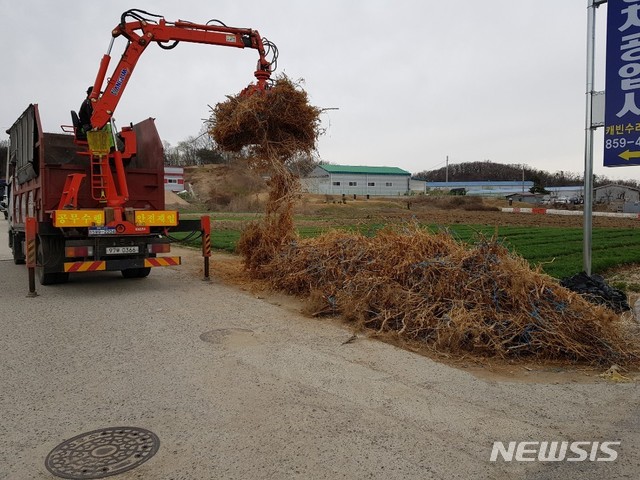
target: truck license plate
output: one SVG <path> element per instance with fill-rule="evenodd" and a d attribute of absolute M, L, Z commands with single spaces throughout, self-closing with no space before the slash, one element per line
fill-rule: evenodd
<path fill-rule="evenodd" d="M 106 247 L 106 253 L 107 255 L 130 254 L 135 254 L 139 253 L 139 247 L 137 246 L 126 246 L 124 247 Z"/>
<path fill-rule="evenodd" d="M 110 235 L 114 235 L 117 233 L 115 228 L 113 227 L 89 227 L 88 232 L 89 236 Z"/>

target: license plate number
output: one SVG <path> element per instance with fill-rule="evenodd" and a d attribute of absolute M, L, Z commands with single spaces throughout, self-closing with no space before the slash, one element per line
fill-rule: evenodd
<path fill-rule="evenodd" d="M 137 246 L 126 246 L 124 247 L 106 247 L 106 253 L 107 255 L 130 254 L 134 254 L 139 253 L 139 247 Z"/>
<path fill-rule="evenodd" d="M 88 232 L 89 236 L 110 235 L 115 235 L 116 233 L 116 229 L 111 227 L 89 227 Z"/>

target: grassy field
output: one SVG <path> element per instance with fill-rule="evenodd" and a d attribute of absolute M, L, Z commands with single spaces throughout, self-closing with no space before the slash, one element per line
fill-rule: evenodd
<path fill-rule="evenodd" d="M 541 265 L 546 273 L 557 278 L 561 278 L 575 274 L 582 270 L 582 252 L 583 244 L 581 228 L 516 226 L 491 227 L 475 225 L 451 225 L 446 229 L 461 242 L 472 243 L 481 235 L 488 237 L 496 235 L 500 241 L 512 251 L 523 257 L 533 266 Z M 622 264 L 640 263 L 640 232 L 633 228 L 594 228 L 592 247 L 592 271 L 597 273 Z M 256 219 L 258 215 L 232 215 L 215 215 L 212 227 L 212 244 L 214 248 L 233 252 L 241 231 L 246 222 Z M 385 225 L 380 222 L 358 221 L 350 225 L 337 225 L 327 222 L 327 226 L 319 226 L 318 222 L 324 219 L 308 216 L 296 217 L 297 231 L 302 238 L 315 237 L 332 228 L 337 228 L 360 232 L 366 235 L 372 235 Z M 193 246 L 201 245 L 199 240 L 188 242 Z M 426 225 L 434 230 L 443 228 L 431 225 Z"/>
<path fill-rule="evenodd" d="M 533 266 L 541 264 L 544 271 L 554 277 L 561 278 L 575 274 L 582 270 L 583 230 L 578 228 L 538 227 L 498 227 L 497 236 L 512 251 L 522 256 Z M 592 239 L 592 272 L 597 273 L 619 265 L 640 262 L 640 236 L 637 229 L 594 229 Z M 495 229 L 469 226 L 454 226 L 450 230 L 463 241 L 471 242 L 478 231 L 488 236 L 495 234 Z"/>

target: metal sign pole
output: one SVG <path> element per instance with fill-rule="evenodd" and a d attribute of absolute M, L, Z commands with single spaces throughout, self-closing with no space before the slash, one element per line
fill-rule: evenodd
<path fill-rule="evenodd" d="M 585 147 L 584 192 L 583 233 L 583 270 L 587 275 L 591 275 L 592 257 L 592 220 L 593 198 L 593 160 L 594 138 L 594 129 L 592 125 L 592 103 L 594 91 L 595 67 L 595 24 L 596 10 L 598 3 L 594 0 L 588 0 L 587 45 L 586 93 Z"/>

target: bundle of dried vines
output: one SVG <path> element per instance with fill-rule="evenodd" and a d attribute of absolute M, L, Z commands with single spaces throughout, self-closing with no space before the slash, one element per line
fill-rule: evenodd
<path fill-rule="evenodd" d="M 530 268 L 525 260 L 511 253 L 496 241 L 483 239 L 471 247 L 460 243 L 445 233 L 434 234 L 415 225 L 384 229 L 373 238 L 351 233 L 331 232 L 321 237 L 292 243 L 263 267 L 262 273 L 276 288 L 315 299 L 315 312 L 336 312 L 365 328 L 419 342 L 438 351 L 457 354 L 468 353 L 506 358 L 523 357 L 591 363 L 637 364 L 640 355 L 637 333 L 613 312 L 589 303 L 578 295 L 560 286 L 554 279 Z"/>
<path fill-rule="evenodd" d="M 216 105 L 212 112 L 210 133 L 220 148 L 227 151 L 238 152 L 246 148 L 249 150 L 249 156 L 256 161 L 257 166 L 270 170 L 275 162 L 285 163 L 298 153 L 311 153 L 315 148 L 317 139 L 321 132 L 319 116 L 322 110 L 309 104 L 307 93 L 300 86 L 285 76 L 280 76 L 267 92 L 244 95 L 229 96 L 226 101 Z"/>
<path fill-rule="evenodd" d="M 251 224 L 244 230 L 238 245 L 238 251 L 244 255 L 245 265 L 249 270 L 257 271 L 283 247 L 295 237 L 293 226 L 293 206 L 299 191 L 299 179 L 287 169 L 288 162 L 297 155 L 314 151 L 317 139 L 321 133 L 319 117 L 321 110 L 309 104 L 307 93 L 300 86 L 284 76 L 280 76 L 267 92 L 260 94 L 231 96 L 224 102 L 217 104 L 213 110 L 210 133 L 220 148 L 234 152 L 246 150 L 252 166 L 269 175 L 269 196 L 263 221 Z"/>

